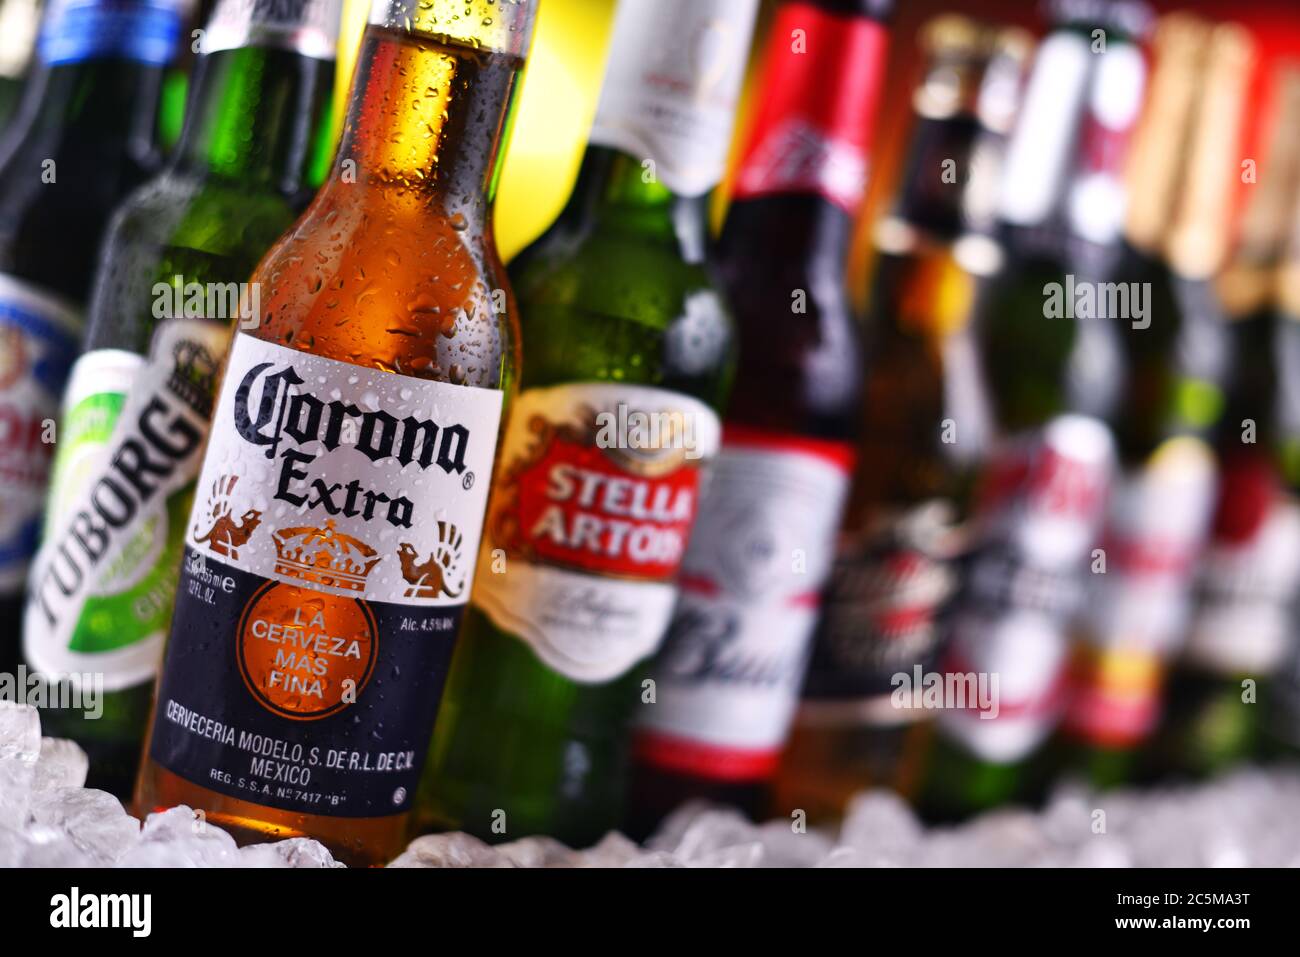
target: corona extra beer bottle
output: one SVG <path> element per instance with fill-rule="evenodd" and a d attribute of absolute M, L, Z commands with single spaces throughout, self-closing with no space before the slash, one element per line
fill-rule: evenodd
<path fill-rule="evenodd" d="M 517 374 L 517 322 L 490 226 L 496 167 L 534 15 L 534 1 L 397 0 L 374 7 L 359 58 L 344 135 L 331 176 L 303 217 L 269 252 L 251 278 L 262 290 L 261 321 L 232 340 L 186 535 L 180 584 L 136 796 L 141 812 L 185 803 L 244 842 L 312 835 L 350 864 L 379 864 L 399 851 L 476 563 L 503 402 Z"/>
<path fill-rule="evenodd" d="M 164 171 L 129 197 L 115 216 L 101 255 L 84 342 L 66 391 L 42 546 L 32 566 L 24 624 L 24 654 L 30 669 L 52 678 L 103 675 L 103 711 L 90 721 L 80 709 L 49 707 L 41 717 L 50 734 L 76 739 L 91 755 L 90 785 L 128 797 L 134 779 L 162 643 L 170 619 L 184 535 L 219 367 L 234 319 L 246 324 L 260 318 L 258 289 L 243 284 L 259 260 L 303 210 L 327 163 L 328 122 L 340 0 L 311 0 L 290 6 L 222 0 L 201 36 L 195 94 L 186 132 Z M 131 516 L 118 523 L 104 507 L 104 490 L 123 489 Z M 181 443 L 158 442 L 154 422 L 185 423 L 193 434 Z"/>

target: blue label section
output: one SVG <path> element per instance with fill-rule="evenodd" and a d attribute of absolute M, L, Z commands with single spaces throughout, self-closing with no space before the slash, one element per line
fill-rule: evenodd
<path fill-rule="evenodd" d="M 311 589 L 272 582 L 187 548 L 159 687 L 150 755 L 163 767 L 193 783 L 232 797 L 275 809 L 339 817 L 383 817 L 409 810 L 424 762 L 464 607 L 409 606 L 357 598 L 336 598 Z"/>
<path fill-rule="evenodd" d="M 79 347 L 77 336 L 67 327 L 21 301 L 4 298 L 4 277 L 0 277 L 0 483 L 5 499 L 0 509 L 0 592 L 8 594 L 17 583 L 12 580 L 35 551 L 41 522 L 41 506 L 47 481 L 51 448 L 42 438 L 43 423 L 57 415 L 59 399 Z"/>
<path fill-rule="evenodd" d="M 159 66 L 167 64 L 174 56 L 182 27 L 180 6 L 177 0 L 52 0 L 44 20 L 38 44 L 38 56 L 47 65 L 74 63 L 94 58 L 110 57 L 128 59 Z"/>

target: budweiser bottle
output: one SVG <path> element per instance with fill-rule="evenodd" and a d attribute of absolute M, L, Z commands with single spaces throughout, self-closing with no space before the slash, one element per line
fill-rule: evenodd
<path fill-rule="evenodd" d="M 475 567 L 503 400 L 517 372 L 517 329 L 489 225 L 496 167 L 536 4 L 520 3 L 463 0 L 396 0 L 374 6 L 359 58 L 344 136 L 331 176 L 301 219 L 266 255 L 251 279 L 262 290 L 260 322 L 233 338 L 186 534 L 181 577 L 136 799 L 141 811 L 185 803 L 246 841 L 312 835 L 353 864 L 383 862 L 400 847 Z"/>
<path fill-rule="evenodd" d="M 1098 787 L 1123 783 L 1142 771 L 1137 758 L 1158 720 L 1166 668 L 1185 632 L 1193 577 L 1215 505 L 1216 469 L 1209 438 L 1222 412 L 1228 341 L 1224 312 L 1213 282 L 1225 259 L 1232 191 L 1223 185 L 1238 182 L 1238 133 L 1249 77 L 1250 48 L 1243 31 L 1234 27 L 1209 28 L 1175 15 L 1157 30 L 1152 94 L 1135 140 L 1127 177 L 1127 193 L 1133 197 L 1126 223 L 1127 254 L 1116 291 L 1129 299 L 1129 309 L 1117 318 L 1125 356 L 1125 382 L 1113 422 L 1121 464 L 1089 582 L 1089 594 L 1079 619 L 1061 739 L 1048 764 L 1060 761 Z M 1164 214 L 1152 199 L 1165 197 Z"/>
<path fill-rule="evenodd" d="M 912 789 L 931 713 L 894 700 L 895 675 L 932 670 L 940 646 L 940 617 L 957 585 L 957 558 L 973 470 L 988 437 L 987 409 L 973 365 L 974 345 L 966 322 L 980 281 L 997 269 L 1001 251 L 992 238 L 987 192 L 994 185 L 1032 41 L 1024 31 L 985 27 L 961 17 L 945 16 L 929 23 L 923 34 L 928 66 L 912 100 L 916 114 L 911 149 L 896 205 L 875 229 L 876 264 L 866 331 L 868 342 L 860 462 L 839 542 L 793 733 L 782 761 L 776 796 L 780 808 L 801 808 L 814 817 L 839 815 L 851 794 L 870 785 L 891 785 L 907 794 Z"/>
<path fill-rule="evenodd" d="M 751 0 L 625 0 L 617 7 L 605 81 L 591 137 L 572 197 L 556 223 L 511 265 L 529 361 L 506 432 L 480 561 L 474 608 L 464 630 L 432 748 L 422 805 L 427 826 L 465 830 L 492 840 L 540 831 L 574 844 L 595 840 L 620 820 L 625 779 L 626 727 L 639 693 L 634 667 L 658 646 L 676 598 L 675 579 L 696 514 L 702 468 L 716 452 L 721 407 L 734 365 L 731 319 L 706 262 L 708 193 L 721 178 L 757 4 Z"/>
<path fill-rule="evenodd" d="M 1118 390 L 1116 334 L 1108 311 L 1076 297 L 1079 290 L 1094 287 L 1114 269 L 1122 220 L 1120 174 L 1129 132 L 1137 117 L 1146 72 L 1132 35 L 1145 24 L 1146 9 L 1129 4 L 1057 3 L 1058 23 L 1037 51 L 1020 116 L 1008 148 L 997 205 L 1005 268 L 982 290 L 973 321 L 997 435 L 978 481 L 961 593 L 952 612 L 948 644 L 938 673 L 905 682 L 899 690 L 916 705 L 939 708 L 937 734 L 917 800 L 932 819 L 959 816 L 1011 799 L 1027 789 L 1032 757 L 1059 719 L 1068 649 L 1068 627 L 1102 515 L 1113 464 L 1113 441 L 1104 421 Z"/>
<path fill-rule="evenodd" d="M 883 78 L 889 2 L 790 2 L 779 6 L 766 49 L 757 100 L 719 249 L 720 266 L 738 316 L 742 358 L 724 429 L 723 445 L 683 567 L 682 592 L 663 649 L 650 670 L 654 684 L 640 707 L 635 753 L 634 829 L 641 832 L 687 796 L 713 796 L 758 811 L 790 726 L 850 476 L 860 403 L 861 353 L 845 281 L 847 251 L 867 176 L 870 134 Z"/>

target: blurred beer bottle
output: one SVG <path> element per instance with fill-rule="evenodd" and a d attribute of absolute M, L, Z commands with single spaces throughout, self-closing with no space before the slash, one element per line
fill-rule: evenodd
<path fill-rule="evenodd" d="M 497 171 L 537 4 L 531 0 L 389 0 L 373 5 L 358 60 L 343 139 L 330 176 L 307 210 L 262 259 L 249 284 L 262 296 L 258 321 L 240 325 L 231 342 L 184 544 L 182 570 L 135 802 L 142 811 L 186 803 L 245 842 L 312 835 L 350 865 L 389 861 L 405 844 L 410 810 L 472 581 L 504 399 L 517 377 L 518 335 L 513 302 L 493 240 L 491 218 Z"/>
<path fill-rule="evenodd" d="M 688 798 L 719 798 L 760 814 L 791 722 L 847 493 L 860 414 L 861 368 L 859 331 L 845 279 L 852 227 L 866 187 L 873 127 L 882 88 L 891 4 L 880 0 L 797 0 L 777 6 L 755 93 L 756 107 L 734 182 L 732 200 L 719 246 L 719 267 L 736 312 L 741 355 L 735 390 L 725 420 L 722 446 L 683 565 L 682 591 L 661 651 L 648 670 L 655 694 L 644 698 L 638 714 L 630 827 L 635 836 L 648 833 L 659 819 Z"/>
<path fill-rule="evenodd" d="M 1200 563 L 1194 603 L 1185 643 L 1170 680 L 1165 713 L 1153 749 L 1154 766 L 1166 773 L 1205 775 L 1258 754 L 1261 744 L 1262 689 L 1269 684 L 1294 640 L 1290 608 L 1300 577 L 1300 508 L 1295 499 L 1300 474 L 1283 475 L 1284 455 L 1300 435 L 1300 405 L 1283 406 L 1296 392 L 1282 383 L 1277 358 L 1288 345 L 1279 315 L 1277 282 L 1300 189 L 1300 69 L 1292 68 L 1279 76 L 1277 108 L 1271 119 L 1271 142 L 1248 201 L 1233 257 L 1215 283 L 1227 316 L 1233 362 L 1228 376 L 1225 409 L 1215 441 L 1221 477 L 1211 539 Z"/>
<path fill-rule="evenodd" d="M 1070 615 L 1076 605 L 1113 469 L 1113 441 L 1104 423 L 1118 394 L 1118 346 L 1112 319 L 1079 293 L 1109 279 L 1116 265 L 1122 217 L 1120 173 L 1144 87 L 1145 67 L 1134 38 L 1144 30 L 1149 14 L 1140 3 L 1054 3 L 1055 26 L 1037 50 L 1020 116 L 1008 147 L 997 209 L 1005 268 L 980 291 L 973 319 L 980 365 L 992 410 L 995 438 L 977 484 L 961 592 L 955 602 L 939 673 L 924 676 L 924 688 L 909 677 L 899 692 L 925 707 L 940 707 L 935 743 L 927 759 L 917 804 L 932 819 L 956 818 L 1025 795 L 1032 785 L 1030 758 L 1051 732 L 1061 712 Z"/>
<path fill-rule="evenodd" d="M 677 595 L 675 578 L 696 513 L 701 467 L 713 458 L 719 439 L 718 412 L 729 390 L 734 358 L 732 320 L 708 264 L 708 194 L 722 177 L 757 7 L 757 0 L 622 0 L 616 11 L 602 95 L 573 193 L 555 224 L 511 264 L 528 364 L 506 429 L 472 607 L 457 650 L 421 793 L 422 824 L 498 840 L 541 832 L 575 845 L 593 842 L 620 822 L 626 778 L 628 724 L 638 696 L 636 664 L 656 649 Z"/>
<path fill-rule="evenodd" d="M 180 0 L 50 0 L 39 33 L 36 59 L 17 112 L 0 139 L 0 422 L 0 479 L 6 490 L 0 502 L 0 670 L 13 671 L 21 654 L 19 639 L 26 568 L 37 544 L 61 394 L 70 368 L 79 351 L 81 312 L 89 296 L 96 254 L 110 215 L 122 197 L 156 171 L 160 158 L 156 143 L 158 99 L 163 70 L 173 56 L 180 31 Z"/>
<path fill-rule="evenodd" d="M 1226 260 L 1234 186 L 1239 182 L 1239 137 L 1252 57 L 1250 39 L 1236 26 L 1207 27 L 1180 14 L 1160 22 L 1154 42 L 1155 60 L 1152 88 L 1127 171 L 1126 260 L 1119 274 L 1117 322 L 1124 347 L 1125 383 L 1112 425 L 1118 443 L 1121 472 L 1113 487 L 1081 614 L 1069 677 L 1068 704 L 1057 746 L 1045 763 L 1083 777 L 1095 787 L 1114 786 L 1145 772 L 1138 759 L 1159 718 L 1165 673 L 1186 630 L 1193 577 L 1208 532 L 1215 500 L 1216 466 L 1209 440 L 1222 414 L 1230 344 L 1225 313 L 1214 283 Z"/>
<path fill-rule="evenodd" d="M 328 158 L 329 116 L 340 0 L 308 0 L 289 7 L 222 0 L 201 35 L 192 110 L 184 136 L 164 171 L 130 196 L 113 218 L 101 256 L 83 346 L 68 383 L 41 548 L 32 566 L 24 629 L 25 656 L 32 670 L 49 675 L 96 673 L 104 677 L 103 713 L 88 721 L 79 710 L 47 711 L 42 720 L 52 733 L 79 741 L 91 758 L 90 785 L 127 796 L 134 780 L 154 678 L 171 610 L 201 452 L 200 440 L 174 445 L 149 441 L 152 420 L 169 417 L 186 424 L 198 438 L 206 434 L 217 374 L 235 319 L 245 326 L 260 320 L 260 292 L 243 285 L 264 253 L 292 223 L 320 182 Z M 102 483 L 116 478 L 134 504 L 130 518 L 114 525 L 102 517 L 96 503 Z M 141 453 L 142 484 L 121 484 L 121 463 Z"/>
<path fill-rule="evenodd" d="M 17 106 L 21 92 L 34 52 L 34 46 L 40 22 L 41 0 L 0 0 L 0 131 L 6 125 Z"/>
<path fill-rule="evenodd" d="M 895 206 L 874 231 L 877 256 L 866 324 L 866 376 L 859 461 L 793 730 L 776 782 L 775 802 L 781 811 L 802 807 L 813 819 L 840 814 L 852 793 L 873 785 L 912 791 L 930 712 L 893 705 L 894 675 L 933 668 L 939 649 L 941 615 L 956 587 L 956 560 L 973 469 L 987 440 L 988 423 L 967 322 L 979 280 L 997 271 L 1001 252 L 992 235 L 991 191 L 995 190 L 1007 134 L 1013 121 L 1033 38 L 1023 31 L 983 25 L 951 14 L 927 23 L 921 35 L 927 65 L 915 93 L 912 142 Z"/>

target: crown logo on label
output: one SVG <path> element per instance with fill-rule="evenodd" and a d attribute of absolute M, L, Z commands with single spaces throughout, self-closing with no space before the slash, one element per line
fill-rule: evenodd
<path fill-rule="evenodd" d="M 192 340 L 184 339 L 173 348 L 174 365 L 168 380 L 168 388 L 196 412 L 206 417 L 210 416 L 218 361 L 203 345 Z"/>
<path fill-rule="evenodd" d="M 363 590 L 366 578 L 381 558 L 376 550 L 357 538 L 335 530 L 335 521 L 327 520 L 324 528 L 304 526 L 280 529 L 272 534 L 277 554 L 274 573 L 328 586 L 357 591 Z"/>

